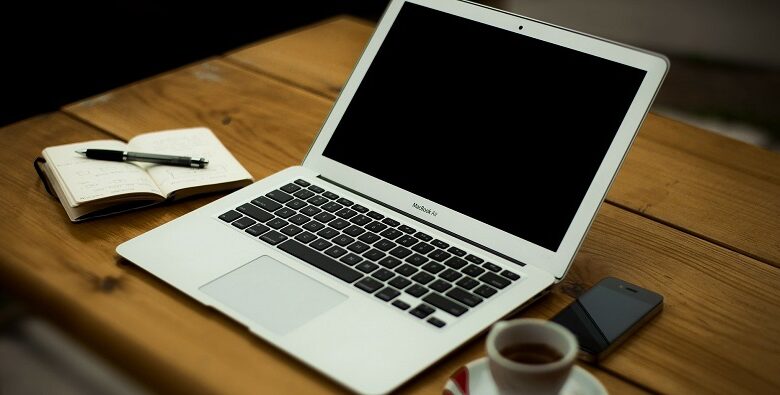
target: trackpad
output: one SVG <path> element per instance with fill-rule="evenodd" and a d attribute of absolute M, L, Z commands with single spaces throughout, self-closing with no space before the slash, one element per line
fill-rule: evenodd
<path fill-rule="evenodd" d="M 200 290 L 261 326 L 281 335 L 286 334 L 346 300 L 347 296 L 330 288 L 268 256 L 262 256 L 200 287 Z"/>

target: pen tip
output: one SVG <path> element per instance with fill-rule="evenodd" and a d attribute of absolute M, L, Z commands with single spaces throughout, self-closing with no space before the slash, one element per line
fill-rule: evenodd
<path fill-rule="evenodd" d="M 82 149 L 80 150 L 79 150 L 74 151 L 78 154 L 84 155 L 86 154 L 86 150 Z"/>

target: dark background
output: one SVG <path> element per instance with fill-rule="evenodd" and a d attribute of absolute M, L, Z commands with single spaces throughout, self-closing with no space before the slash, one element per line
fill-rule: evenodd
<path fill-rule="evenodd" d="M 37 114 L 56 110 L 63 105 L 190 63 L 225 52 L 275 34 L 343 13 L 377 21 L 387 4 L 386 0 L 272 1 L 207 3 L 155 2 L 142 0 L 91 4 L 75 2 L 55 2 L 48 4 L 34 1 L 22 6 L 5 4 L 0 7 L 0 43 L 2 50 L 2 109 L 0 113 L 0 126 L 30 117 Z"/>

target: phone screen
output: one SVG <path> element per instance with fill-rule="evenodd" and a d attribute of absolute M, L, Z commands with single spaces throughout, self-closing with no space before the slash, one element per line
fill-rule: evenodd
<path fill-rule="evenodd" d="M 614 278 L 608 278 L 601 281 L 558 314 L 553 320 L 569 329 L 577 336 L 581 349 L 592 356 L 601 356 L 609 347 L 617 342 L 621 336 L 629 331 L 644 318 L 662 303 L 662 297 L 655 293 Z"/>

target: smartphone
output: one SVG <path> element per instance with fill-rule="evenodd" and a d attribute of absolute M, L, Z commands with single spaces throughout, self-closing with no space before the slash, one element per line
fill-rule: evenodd
<path fill-rule="evenodd" d="M 597 283 L 554 317 L 552 321 L 559 323 L 573 332 L 578 339 L 580 347 L 579 357 L 587 361 L 596 362 L 604 358 L 635 331 L 661 311 L 663 304 L 663 297 L 656 293 L 619 279 L 612 277 L 607 277 Z"/>

